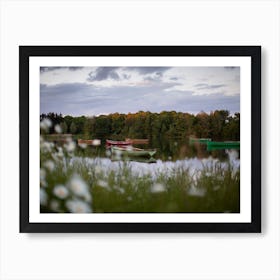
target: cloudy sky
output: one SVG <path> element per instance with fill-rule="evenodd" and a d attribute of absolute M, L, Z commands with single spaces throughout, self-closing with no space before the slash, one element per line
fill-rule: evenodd
<path fill-rule="evenodd" d="M 75 116 L 83 115 L 88 116 L 113 113 L 133 113 L 141 110 L 155 112 L 168 111 L 172 110 L 196 114 L 203 111 L 208 113 L 213 110 L 222 109 L 228 110 L 232 113 L 240 112 L 240 67 L 234 67 L 40 67 L 40 110 L 42 114 L 52 112 Z"/>

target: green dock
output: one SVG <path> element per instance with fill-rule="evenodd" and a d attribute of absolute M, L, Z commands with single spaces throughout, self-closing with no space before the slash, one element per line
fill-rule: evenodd
<path fill-rule="evenodd" d="M 207 149 L 208 151 L 220 149 L 240 149 L 240 142 L 238 141 L 230 141 L 220 142 L 211 141 L 207 142 Z"/>

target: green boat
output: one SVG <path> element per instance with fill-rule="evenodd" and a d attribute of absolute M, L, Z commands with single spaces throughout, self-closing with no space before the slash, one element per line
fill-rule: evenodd
<path fill-rule="evenodd" d="M 151 157 L 155 155 L 156 151 L 155 149 L 141 149 L 129 146 L 127 147 L 122 147 L 112 146 L 111 149 L 112 154 L 115 155 L 119 156 L 136 157 Z"/>
<path fill-rule="evenodd" d="M 210 138 L 194 138 L 190 137 L 189 140 L 189 141 L 191 144 L 194 143 L 201 143 L 205 144 L 213 140 Z"/>
<path fill-rule="evenodd" d="M 207 142 L 207 149 L 208 151 L 220 149 L 240 149 L 240 142 L 238 141 L 230 141 L 220 142 L 210 141 L 212 142 Z"/>

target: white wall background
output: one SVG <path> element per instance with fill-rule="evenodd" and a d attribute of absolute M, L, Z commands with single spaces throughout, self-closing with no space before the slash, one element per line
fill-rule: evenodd
<path fill-rule="evenodd" d="M 96 1 L 17 1 L 0 0 L 0 40 L 1 46 L 0 117 L 1 139 L 0 162 L 1 166 L 0 183 L 0 279 L 6 279 L 179 279 L 280 279 L 280 215 L 279 144 L 279 102 L 280 2 L 276 0 L 234 0 L 214 1 L 210 0 L 182 1 Z M 19 122 L 18 107 L 18 45 L 99 45 L 263 45 L 262 80 L 263 169 L 262 173 L 263 221 L 263 234 L 19 234 L 19 173 L 18 126 Z"/>

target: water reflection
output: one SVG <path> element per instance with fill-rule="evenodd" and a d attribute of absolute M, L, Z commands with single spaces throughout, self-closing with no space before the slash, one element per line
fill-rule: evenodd
<path fill-rule="evenodd" d="M 135 145 L 135 147 L 146 149 L 156 149 L 157 151 L 154 157 L 151 161 L 152 162 L 159 160 L 164 161 L 172 161 L 183 160 L 187 158 L 193 158 L 202 159 L 211 157 L 225 162 L 228 158 L 228 154 L 225 149 L 219 150 L 207 150 L 207 145 L 202 143 L 194 143 L 190 144 L 186 139 L 179 139 L 167 138 L 165 139 L 150 139 L 149 144 L 141 145 Z M 102 145 L 98 147 L 88 147 L 85 149 L 79 149 L 78 155 L 82 156 L 91 157 L 106 157 L 111 156 L 104 144 L 106 140 L 102 140 Z M 129 161 L 139 161 L 139 158 L 130 158 Z M 240 154 L 239 150 L 236 150 L 237 155 L 238 159 Z M 113 156 L 112 161 L 118 160 L 119 159 Z M 140 159 L 141 162 L 146 162 L 144 159 Z"/>

